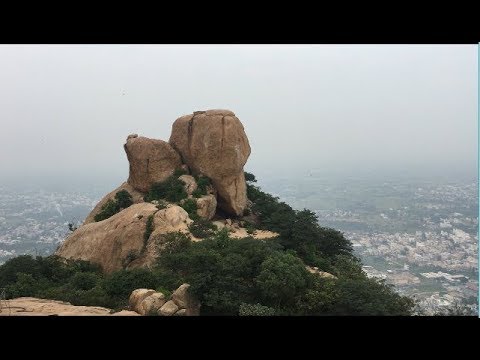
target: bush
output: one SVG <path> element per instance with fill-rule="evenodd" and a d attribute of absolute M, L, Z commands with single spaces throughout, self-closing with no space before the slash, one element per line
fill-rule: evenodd
<path fill-rule="evenodd" d="M 182 202 L 181 206 L 188 214 L 191 219 L 194 220 L 198 219 L 199 217 L 197 214 L 197 209 L 198 209 L 196 200 L 192 199 L 187 199 Z"/>
<path fill-rule="evenodd" d="M 244 172 L 245 177 L 245 181 L 248 182 L 257 182 L 257 181 L 255 177 L 252 173 L 246 172 Z"/>
<path fill-rule="evenodd" d="M 146 246 L 147 242 L 150 237 L 150 236 L 154 230 L 154 215 L 149 215 L 147 219 L 146 226 L 144 233 L 144 246 Z"/>
<path fill-rule="evenodd" d="M 190 237 L 185 234 L 181 232 L 173 232 L 163 235 L 162 250 L 161 248 L 162 253 L 167 253 L 169 254 L 177 252 L 182 251 L 189 247 L 191 243 Z"/>
<path fill-rule="evenodd" d="M 197 190 L 199 195 L 202 196 L 207 194 L 207 188 L 211 185 L 211 181 L 208 177 L 204 176 L 197 176 L 199 177 L 195 177 L 195 179 L 197 183 Z"/>
<path fill-rule="evenodd" d="M 73 288 L 81 290 L 89 290 L 96 286 L 99 280 L 99 277 L 94 273 L 81 273 L 81 272 L 73 275 L 70 282 L 73 287 Z"/>
<path fill-rule="evenodd" d="M 216 226 L 209 221 L 201 218 L 199 218 L 193 222 L 189 227 L 191 234 L 198 238 L 205 238 L 209 236 L 213 235 L 216 229 Z"/>
<path fill-rule="evenodd" d="M 246 229 L 247 233 L 251 235 L 254 234 L 255 230 L 256 230 L 252 223 L 248 221 L 244 221 L 244 228 Z"/>
<path fill-rule="evenodd" d="M 165 181 L 153 184 L 148 192 L 143 199 L 148 202 L 155 200 L 159 200 L 163 199 L 171 202 L 176 203 L 183 199 L 187 198 L 188 194 L 186 192 L 184 188 L 184 183 L 175 176 L 171 176 L 165 180 Z"/>
<path fill-rule="evenodd" d="M 239 311 L 239 315 L 242 316 L 271 316 L 275 315 L 275 309 L 259 304 L 250 304 L 242 303 L 240 306 Z"/>
<path fill-rule="evenodd" d="M 174 177 L 178 178 L 179 177 L 183 175 L 188 175 L 188 171 L 185 170 L 181 168 L 179 168 L 175 170 L 173 176 Z"/>
<path fill-rule="evenodd" d="M 103 205 L 100 212 L 93 217 L 96 222 L 107 219 L 124 209 L 132 205 L 133 203 L 131 195 L 125 190 L 121 190 L 115 194 L 114 200 L 110 199 Z"/>
<path fill-rule="evenodd" d="M 157 285 L 155 277 L 153 273 L 146 269 L 134 269 L 130 270 L 122 270 L 113 273 L 104 280 L 103 287 L 108 295 L 119 302 L 123 302 L 127 301 L 132 291 L 139 288 L 155 288 Z"/>
<path fill-rule="evenodd" d="M 115 200 L 109 199 L 102 207 L 100 212 L 93 217 L 96 222 L 104 220 L 111 217 L 112 216 L 120 211 L 120 209 Z"/>
<path fill-rule="evenodd" d="M 132 196 L 131 196 L 129 192 L 125 190 L 121 190 L 115 194 L 115 199 L 117 203 L 118 206 L 122 209 L 123 209 L 127 208 L 133 204 Z"/>
<path fill-rule="evenodd" d="M 192 196 L 195 198 L 199 198 L 203 196 L 204 195 L 201 190 L 197 188 L 197 189 L 192 192 Z"/>
<path fill-rule="evenodd" d="M 280 308 L 290 307 L 294 304 L 296 299 L 306 290 L 310 275 L 300 259 L 291 253 L 283 253 L 277 252 L 265 260 L 261 265 L 261 269 L 259 274 L 256 278 L 256 282 L 259 288 L 261 296 L 267 303 L 275 303 Z"/>
<path fill-rule="evenodd" d="M 39 289 L 38 283 L 36 279 L 31 274 L 19 273 L 16 276 L 16 282 L 6 287 L 6 293 L 8 298 L 27 297 L 35 296 L 36 293 Z"/>

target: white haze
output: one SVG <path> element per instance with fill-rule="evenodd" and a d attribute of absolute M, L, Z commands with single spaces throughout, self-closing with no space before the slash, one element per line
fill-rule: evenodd
<path fill-rule="evenodd" d="M 246 169 L 264 177 L 314 172 L 322 174 L 352 174 L 366 172 L 379 175 L 388 173 L 477 174 L 477 47 L 472 45 L 159 45 L 0 45 L 0 179 L 17 178 L 34 182 L 36 178 L 88 179 L 107 178 L 120 182 L 128 176 L 128 163 L 122 146 L 130 133 L 168 140 L 172 122 L 181 115 L 211 108 L 232 109 L 243 123 L 253 150 Z"/>

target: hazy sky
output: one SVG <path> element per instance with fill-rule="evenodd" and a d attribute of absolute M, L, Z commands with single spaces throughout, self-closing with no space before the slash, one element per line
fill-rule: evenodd
<path fill-rule="evenodd" d="M 198 45 L 0 45 L 0 177 L 19 176 L 30 178 L 41 175 L 104 176 L 127 179 L 128 163 L 122 146 L 130 133 L 168 140 L 173 121 L 181 115 L 212 108 L 223 108 L 233 110 L 244 125 L 253 151 L 245 168 L 259 175 L 314 170 L 326 173 L 338 171 L 355 172 L 365 168 L 378 172 L 400 169 L 407 172 L 428 169 L 450 171 L 477 170 L 477 46 L 469 45 Z"/>

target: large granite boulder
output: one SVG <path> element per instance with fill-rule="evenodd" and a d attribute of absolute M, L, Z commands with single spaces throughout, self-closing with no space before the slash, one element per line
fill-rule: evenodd
<path fill-rule="evenodd" d="M 210 110 L 197 112 L 193 114 L 180 117 L 174 122 L 169 142 L 172 146 L 181 156 L 183 161 L 194 174 L 202 174 L 210 178 L 218 193 L 218 206 L 228 213 L 235 215 L 242 215 L 247 203 L 245 179 L 243 168 L 251 152 L 250 145 L 242 124 L 232 111 L 226 110 Z"/>
<path fill-rule="evenodd" d="M 149 216 L 155 214 L 158 210 L 156 206 L 150 203 L 141 203 L 132 205 L 107 219 L 98 222 L 90 223 L 83 225 L 73 232 L 64 242 L 56 252 L 56 254 L 62 257 L 89 261 L 100 265 L 104 271 L 108 273 L 119 270 L 125 267 L 134 255 L 140 255 L 144 246 L 144 235 L 146 227 L 146 223 Z"/>
<path fill-rule="evenodd" d="M 124 147 L 129 163 L 129 175 L 128 182 L 132 187 L 141 192 L 147 192 L 153 183 L 163 181 L 173 174 L 176 169 L 181 167 L 182 163 L 179 154 L 174 150 L 170 144 L 165 141 L 132 135 L 128 137 Z"/>

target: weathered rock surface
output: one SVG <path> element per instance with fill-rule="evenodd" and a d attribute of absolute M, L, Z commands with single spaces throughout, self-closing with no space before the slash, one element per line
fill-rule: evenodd
<path fill-rule="evenodd" d="M 138 289 L 137 289 L 132 292 L 129 298 L 129 305 L 130 309 L 139 313 L 140 313 L 140 305 L 143 300 L 147 297 L 157 292 L 153 289 L 149 289 L 142 288 Z"/>
<path fill-rule="evenodd" d="M 180 309 L 179 308 L 171 299 L 170 301 L 166 302 L 160 309 L 158 313 L 161 316 L 171 316 Z"/>
<path fill-rule="evenodd" d="M 154 315 L 156 314 L 162 316 L 198 316 L 200 313 L 200 304 L 189 292 L 190 285 L 185 283 L 172 293 L 171 299 L 167 299 L 164 294 L 150 289 L 137 289 L 132 292 L 129 299 L 130 309 L 134 310 L 142 315 Z"/>
<path fill-rule="evenodd" d="M 306 268 L 310 273 L 315 274 L 323 278 L 338 279 L 338 277 L 334 275 L 327 272 L 322 271 L 318 270 L 318 267 L 311 267 L 307 265 Z"/>
<path fill-rule="evenodd" d="M 160 309 L 166 302 L 166 299 L 164 294 L 159 292 L 156 292 L 152 294 L 143 299 L 139 306 L 139 310 L 138 312 L 142 315 L 157 314 Z"/>
<path fill-rule="evenodd" d="M 4 301 L 2 301 L 0 316 L 50 316 L 54 315 L 63 316 L 104 316 L 111 315 L 112 310 L 107 308 L 88 306 L 74 306 L 67 302 L 29 297 L 22 297 Z"/>
<path fill-rule="evenodd" d="M 201 197 L 196 200 L 197 204 L 197 215 L 198 215 L 204 219 L 209 220 L 213 218 L 215 214 L 217 205 L 217 201 L 215 196 L 213 194 L 209 194 L 202 197 Z"/>
<path fill-rule="evenodd" d="M 190 286 L 189 284 L 182 284 L 172 295 L 172 299 L 179 308 L 187 308 L 189 304 L 191 301 L 190 297 L 188 293 L 188 290 Z"/>
<path fill-rule="evenodd" d="M 64 242 L 56 252 L 57 255 L 67 258 L 77 259 L 89 261 L 100 265 L 105 272 L 109 273 L 118 270 L 127 265 L 125 262 L 128 261 L 132 254 L 140 255 L 144 245 L 144 241 L 143 237 L 146 227 L 148 216 L 154 214 L 158 210 L 155 205 L 148 203 L 141 203 L 132 205 L 109 218 L 102 221 L 87 224 L 80 227 L 71 234 Z"/>
<path fill-rule="evenodd" d="M 180 154 L 183 160 L 194 174 L 203 174 L 211 179 L 218 193 L 218 205 L 225 211 L 234 215 L 241 215 L 246 207 L 246 185 L 244 177 L 243 168 L 251 152 L 250 146 L 242 124 L 232 111 L 226 110 L 208 110 L 180 117 L 174 122 L 169 142 Z"/>
<path fill-rule="evenodd" d="M 140 314 L 134 311 L 123 310 L 121 311 L 116 313 L 110 314 L 113 316 L 141 316 Z"/>
<path fill-rule="evenodd" d="M 176 169 L 181 167 L 182 163 L 179 154 L 174 150 L 170 144 L 162 140 L 152 139 L 144 137 L 128 137 L 124 147 L 129 163 L 129 174 L 128 183 L 141 192 L 147 192 L 153 183 L 163 181 L 174 173 Z"/>
<path fill-rule="evenodd" d="M 196 181 L 194 177 L 190 175 L 182 175 L 178 178 L 185 184 L 184 188 L 188 195 L 192 195 L 192 194 L 197 188 L 198 187 Z"/>
<path fill-rule="evenodd" d="M 103 197 L 100 201 L 89 214 L 85 220 L 84 224 L 95 222 L 94 218 L 96 214 L 100 212 L 102 207 L 109 199 L 114 200 L 116 193 L 122 190 L 126 190 L 132 196 L 132 200 L 134 204 L 143 202 L 143 194 L 136 190 L 129 184 L 126 181 L 117 188 L 108 194 Z"/>

